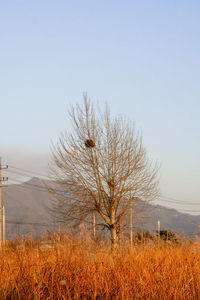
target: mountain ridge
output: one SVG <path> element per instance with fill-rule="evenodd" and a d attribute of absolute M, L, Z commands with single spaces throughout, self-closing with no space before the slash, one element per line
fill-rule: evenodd
<path fill-rule="evenodd" d="M 27 235 L 33 232 L 38 235 L 42 233 L 45 229 L 50 230 L 51 228 L 56 229 L 58 228 L 51 216 L 49 215 L 47 207 L 49 206 L 51 196 L 46 189 L 46 185 L 56 184 L 51 181 L 41 179 L 37 177 L 33 177 L 29 181 L 19 184 L 12 184 L 2 188 L 2 193 L 3 205 L 5 206 L 6 216 L 6 234 L 8 238 L 12 238 L 13 235 Z M 198 235 L 200 220 L 200 216 L 196 216 L 186 213 L 182 213 L 173 208 L 168 208 L 161 205 L 147 203 L 144 206 L 140 214 L 133 216 L 133 224 L 134 228 L 139 228 L 145 230 L 150 230 L 155 232 L 157 228 L 157 221 L 160 220 L 161 224 L 161 229 L 169 229 L 175 232 L 182 232 L 186 235 L 191 236 L 194 232 Z M 45 225 L 46 223 L 50 225 Z"/>

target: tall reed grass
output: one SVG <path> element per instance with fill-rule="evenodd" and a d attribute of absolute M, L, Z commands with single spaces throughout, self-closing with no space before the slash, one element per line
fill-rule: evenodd
<path fill-rule="evenodd" d="M 44 238 L 40 240 L 22 239 L 15 242 L 9 243 L 3 247 L 0 253 L 0 299 L 182 299 L 200 299 L 200 243 L 198 240 L 194 242 L 184 242 L 177 244 L 168 244 L 164 242 L 159 245 L 155 242 L 138 243 L 131 248 L 127 245 L 124 245 L 123 249 L 118 249 L 115 253 L 111 253 L 109 245 L 102 242 L 95 243 L 89 236 L 81 241 L 69 234 L 62 235 L 58 234 L 54 234 L 53 236 Z"/>

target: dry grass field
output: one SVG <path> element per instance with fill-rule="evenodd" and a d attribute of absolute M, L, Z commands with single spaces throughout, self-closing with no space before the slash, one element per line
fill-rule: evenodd
<path fill-rule="evenodd" d="M 1 252 L 0 269 L 0 299 L 182 299 L 200 299 L 200 242 L 184 242 L 180 244 L 168 244 L 164 242 L 158 246 L 158 242 L 144 243 L 139 243 L 132 248 L 126 246 L 115 253 L 110 253 L 109 246 L 101 241 L 95 243 L 89 236 L 82 240 L 76 239 L 70 234 L 63 235 L 55 234 L 53 237 L 44 237 L 41 241 L 36 241 L 29 239 L 19 240 L 4 246 Z"/>

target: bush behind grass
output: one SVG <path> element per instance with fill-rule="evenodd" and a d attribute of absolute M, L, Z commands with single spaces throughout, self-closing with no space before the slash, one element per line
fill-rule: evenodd
<path fill-rule="evenodd" d="M 194 242 L 189 242 L 185 241 L 178 244 L 168 244 L 164 242 L 139 243 L 130 248 L 128 244 L 123 245 L 123 249 L 119 249 L 115 253 L 111 253 L 109 245 L 100 241 L 95 243 L 88 234 L 82 241 L 69 234 L 56 234 L 44 237 L 40 240 L 22 239 L 8 244 L 2 248 L 0 264 L 0 299 L 182 299 L 200 299 L 200 243 L 198 240 Z"/>

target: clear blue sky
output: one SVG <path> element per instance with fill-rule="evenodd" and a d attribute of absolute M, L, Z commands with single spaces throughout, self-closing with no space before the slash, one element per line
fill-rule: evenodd
<path fill-rule="evenodd" d="M 161 186 L 163 194 L 187 201 L 200 202 L 199 180 L 200 176 L 200 117 L 200 1 L 173 1 L 66 1 L 35 0 L 29 1 L 0 1 L 0 69 L 1 133 L 0 154 L 8 160 L 13 161 L 12 155 L 21 153 L 35 153 L 43 155 L 49 152 L 50 140 L 56 141 L 61 131 L 69 127 L 67 112 L 69 105 L 82 100 L 82 93 L 86 90 L 92 100 L 102 102 L 107 101 L 113 113 L 126 115 L 136 123 L 136 127 L 142 131 L 149 155 L 162 164 L 161 173 Z M 24 163 L 16 158 L 15 165 Z M 30 166 L 27 158 L 26 167 Z"/>

